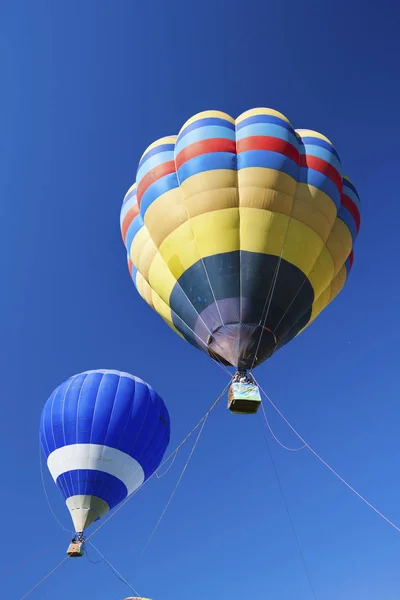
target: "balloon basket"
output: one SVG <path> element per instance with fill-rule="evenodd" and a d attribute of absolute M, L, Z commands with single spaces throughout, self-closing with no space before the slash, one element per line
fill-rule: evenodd
<path fill-rule="evenodd" d="M 69 546 L 67 552 L 68 556 L 73 557 L 82 557 L 84 554 L 84 543 L 82 542 L 72 542 Z"/>
<path fill-rule="evenodd" d="M 243 383 L 232 383 L 228 393 L 228 409 L 234 414 L 255 414 L 258 410 L 261 400 L 259 389 L 255 384 Z"/>

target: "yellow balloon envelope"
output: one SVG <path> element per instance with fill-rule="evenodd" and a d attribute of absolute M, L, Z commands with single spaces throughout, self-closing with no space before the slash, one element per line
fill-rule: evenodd
<path fill-rule="evenodd" d="M 360 202 L 354 185 L 343 173 L 339 155 L 328 138 L 311 130 L 295 130 L 285 116 L 272 109 L 258 108 L 246 112 L 236 119 L 220 111 L 206 111 L 189 119 L 178 135 L 159 139 L 146 150 L 139 163 L 135 183 L 126 194 L 121 212 L 121 232 L 127 249 L 129 270 L 139 294 L 180 336 L 218 361 L 242 369 L 250 369 L 261 363 L 306 328 L 343 288 L 353 261 L 353 245 L 360 226 Z"/>

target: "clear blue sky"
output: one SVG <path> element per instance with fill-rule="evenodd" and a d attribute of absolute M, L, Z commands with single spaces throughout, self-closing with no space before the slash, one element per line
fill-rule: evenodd
<path fill-rule="evenodd" d="M 119 211 L 124 194 L 134 180 L 139 156 L 159 136 L 176 133 L 187 118 L 199 111 L 215 107 L 236 116 L 248 108 L 263 105 L 281 110 L 297 128 L 317 129 L 332 139 L 339 152 L 345 169 L 358 187 L 362 203 L 362 224 L 350 280 L 340 296 L 307 331 L 258 369 L 258 377 L 270 395 L 312 446 L 363 494 L 396 522 L 400 524 L 398 363 L 399 311 L 398 111 L 400 107 L 398 13 L 394 0 L 377 3 L 243 0 L 122 0 L 4 1 L 0 5 L 0 117 L 1 403 L 2 482 L 0 500 L 2 518 L 1 571 L 43 553 L 0 578 L 1 599 L 17 600 L 64 557 L 69 537 L 52 518 L 43 493 L 39 467 L 38 427 L 41 408 L 52 390 L 68 376 L 91 368 L 125 369 L 150 382 L 165 400 L 172 418 L 171 450 L 203 415 L 226 383 L 226 376 L 207 357 L 176 337 L 138 296 L 129 277 L 119 227 Z M 140 553 L 172 490 L 191 448 L 187 444 L 166 478 L 151 481 L 92 540 L 141 594 L 157 600 L 265 598 L 313 600 L 265 448 L 259 418 L 232 417 L 223 402 L 213 413 L 175 497 L 145 555 Z M 271 447 L 318 600 L 398 600 L 400 536 L 349 492 L 307 452 L 289 454 L 271 441 Z M 28 598 L 68 600 L 73 592 L 91 600 L 117 600 L 132 594 L 103 564 L 91 564 L 86 558 L 68 562 Z M 69 527 L 69 518 L 62 499 L 46 471 L 45 482 L 57 516 Z M 286 444 L 298 444 L 279 418 L 269 410 L 273 427 Z"/>

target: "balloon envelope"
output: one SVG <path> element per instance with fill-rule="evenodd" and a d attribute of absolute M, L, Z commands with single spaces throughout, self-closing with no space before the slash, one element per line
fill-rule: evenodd
<path fill-rule="evenodd" d="M 306 328 L 343 288 L 353 261 L 353 245 L 360 226 L 360 202 L 354 185 L 343 173 L 339 155 L 330 140 L 320 133 L 308 130 L 295 130 L 284 115 L 271 109 L 260 108 L 247 111 L 236 119 L 220 111 L 206 111 L 189 119 L 178 135 L 159 139 L 146 150 L 139 163 L 135 183 L 126 194 L 121 211 L 121 232 L 127 249 L 129 270 L 138 292 L 176 333 L 217 360 L 242 368 L 257 366 Z"/>
<path fill-rule="evenodd" d="M 158 468 L 169 442 L 170 432 L 169 414 L 163 401 L 147 383 L 127 373 L 109 370 L 96 370 L 79 374 L 69 378 L 54 391 L 43 408 L 40 429 L 41 444 L 51 475 L 64 496 L 77 532 L 81 532 L 91 523 L 104 515 L 139 487 Z"/>

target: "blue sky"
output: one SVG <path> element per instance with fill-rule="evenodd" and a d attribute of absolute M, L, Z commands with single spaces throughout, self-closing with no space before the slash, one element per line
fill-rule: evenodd
<path fill-rule="evenodd" d="M 92 368 L 112 368 L 130 371 L 151 383 L 168 404 L 172 425 L 171 450 L 206 411 L 226 383 L 226 375 L 204 355 L 176 337 L 138 296 L 127 272 L 124 247 L 119 232 L 119 211 L 124 194 L 134 180 L 139 155 L 156 138 L 177 132 L 186 119 L 200 110 L 215 108 L 236 116 L 252 106 L 267 106 L 282 111 L 297 128 L 318 129 L 333 140 L 346 170 L 358 187 L 362 204 L 362 226 L 355 250 L 355 264 L 345 290 L 311 327 L 257 370 L 259 380 L 275 402 L 306 439 L 344 477 L 394 521 L 400 524 L 398 367 L 399 299 L 398 109 L 400 100 L 398 10 L 395 3 L 324 2 L 204 0 L 198 3 L 174 0 L 72 0 L 68 2 L 5 0 L 0 7 L 1 136 L 0 149 L 1 368 L 2 530 L 0 589 L 7 600 L 18 600 L 63 558 L 70 537 L 53 519 L 44 496 L 39 465 L 38 426 L 41 409 L 54 387 L 70 375 Z M 189 453 L 192 440 L 183 449 L 170 472 L 160 480 L 152 480 L 92 540 L 141 594 L 157 600 L 188 600 L 244 598 L 312 599 L 264 442 L 259 418 L 232 417 L 223 402 L 212 414 L 175 497 L 145 554 L 140 553 L 170 494 Z M 400 536 L 354 497 L 308 452 L 287 453 L 270 440 L 271 449 L 318 599 L 398 600 Z M 66 600 L 77 589 L 81 598 L 118 600 L 132 594 L 103 563 L 91 564 L 86 558 L 68 562 L 28 598 Z M 47 471 L 44 481 L 57 516 L 69 528 L 69 515 Z M 285 444 L 298 445 L 292 434 L 267 405 L 273 428 Z"/>

